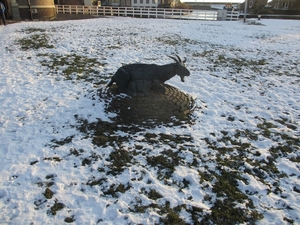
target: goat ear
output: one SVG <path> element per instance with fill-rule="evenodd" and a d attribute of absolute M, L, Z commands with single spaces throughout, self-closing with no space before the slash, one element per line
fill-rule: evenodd
<path fill-rule="evenodd" d="M 187 61 L 186 56 L 182 62 L 185 63 Z"/>

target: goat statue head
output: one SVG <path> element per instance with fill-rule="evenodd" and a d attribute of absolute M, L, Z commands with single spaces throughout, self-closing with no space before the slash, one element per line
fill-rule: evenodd
<path fill-rule="evenodd" d="M 185 67 L 186 58 L 182 61 L 180 57 L 176 54 L 176 56 L 177 58 L 170 56 L 169 57 L 174 60 L 175 60 L 176 64 L 175 62 L 175 70 L 176 74 L 180 76 L 182 82 L 186 81 L 185 80 L 185 76 L 189 76 L 190 74 L 189 70 Z"/>

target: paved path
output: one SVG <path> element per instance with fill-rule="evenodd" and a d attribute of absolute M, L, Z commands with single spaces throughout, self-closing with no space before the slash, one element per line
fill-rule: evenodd
<path fill-rule="evenodd" d="M 55 20 L 61 21 L 62 20 L 71 20 L 86 19 L 90 19 L 102 17 L 104 16 L 91 15 L 81 14 L 57 14 L 57 18 Z"/>
<path fill-rule="evenodd" d="M 104 16 L 91 15 L 75 14 L 57 14 L 56 19 L 52 20 L 53 21 L 71 20 L 88 19 L 92 19 L 102 17 Z M 6 21 L 8 25 L 14 23 L 20 22 L 20 21 L 20 20 L 12 20 L 7 19 Z M 0 31 L 4 28 L 3 24 L 1 25 L 0 26 Z M 24 21 L 26 20 L 21 20 L 21 21 Z M 29 19 L 28 21 L 30 21 Z"/>

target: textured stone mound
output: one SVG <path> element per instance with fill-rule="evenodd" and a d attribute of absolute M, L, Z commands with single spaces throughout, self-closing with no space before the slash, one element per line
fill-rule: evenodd
<path fill-rule="evenodd" d="M 148 125 L 152 124 L 154 125 L 164 123 L 177 122 L 186 122 L 191 120 L 190 115 L 194 107 L 194 99 L 189 95 L 172 86 L 164 84 L 155 89 L 150 91 L 148 95 L 132 97 L 124 94 L 119 94 L 117 86 L 113 85 L 101 93 L 100 92 L 100 97 L 106 101 L 106 111 L 109 112 L 116 113 L 117 117 L 113 119 L 121 124 L 136 124 L 140 125 L 143 124 Z"/>

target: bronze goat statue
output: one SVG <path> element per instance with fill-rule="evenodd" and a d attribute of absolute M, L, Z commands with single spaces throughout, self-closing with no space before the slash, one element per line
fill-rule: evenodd
<path fill-rule="evenodd" d="M 120 93 L 124 93 L 129 95 L 134 96 L 142 94 L 147 94 L 152 88 L 154 86 L 158 84 L 162 85 L 166 81 L 170 79 L 176 75 L 176 74 L 180 76 L 182 82 L 184 82 L 185 76 L 189 76 L 190 74 L 189 70 L 185 66 L 186 59 L 182 61 L 178 55 L 176 55 L 177 58 L 170 56 L 168 56 L 176 62 L 174 63 L 164 65 L 148 64 L 131 64 L 120 67 L 117 71 L 112 77 L 110 81 L 107 86 L 111 86 L 115 82 L 117 85 Z"/>

